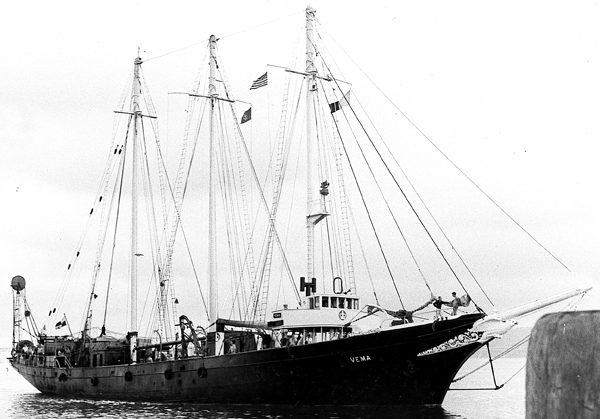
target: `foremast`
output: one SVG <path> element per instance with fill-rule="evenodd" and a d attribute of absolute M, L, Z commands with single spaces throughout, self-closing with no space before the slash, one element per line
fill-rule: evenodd
<path fill-rule="evenodd" d="M 315 185 L 321 183 L 315 177 L 315 153 L 313 152 L 315 137 L 314 133 L 315 129 L 315 98 L 317 94 L 317 72 L 315 64 L 314 29 L 314 21 L 316 10 L 309 6 L 306 9 L 306 110 L 307 176 L 307 280 L 312 283 L 314 275 L 314 226 L 328 215 L 320 205 L 315 205 L 315 201 L 313 192 Z"/>

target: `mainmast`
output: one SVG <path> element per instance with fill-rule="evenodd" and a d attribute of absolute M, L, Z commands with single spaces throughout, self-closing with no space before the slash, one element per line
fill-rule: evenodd
<path fill-rule="evenodd" d="M 212 34 L 209 39 L 210 62 L 209 63 L 209 78 L 208 95 L 210 99 L 209 122 L 209 202 L 208 251 L 209 310 L 209 321 L 215 325 L 213 330 L 219 333 L 216 329 L 216 322 L 218 318 L 218 282 L 216 264 L 216 210 L 215 185 L 216 177 L 214 173 L 217 169 L 215 152 L 216 152 L 215 144 L 214 125 L 215 121 L 214 114 L 218 98 L 218 94 L 216 84 L 216 37 Z M 221 339 L 216 339 L 215 355 L 221 355 L 223 350 L 223 339 L 221 335 Z"/>
<path fill-rule="evenodd" d="M 131 292 L 131 327 L 132 331 L 137 331 L 137 271 L 138 239 L 138 200 L 137 185 L 138 181 L 137 176 L 138 169 L 137 165 L 138 159 L 138 125 L 141 118 L 141 112 L 139 102 L 140 93 L 141 89 L 139 72 L 142 61 L 139 56 L 134 59 L 134 73 L 131 111 L 133 116 L 132 155 L 132 201 L 131 248 L 131 270 L 130 274 Z"/>

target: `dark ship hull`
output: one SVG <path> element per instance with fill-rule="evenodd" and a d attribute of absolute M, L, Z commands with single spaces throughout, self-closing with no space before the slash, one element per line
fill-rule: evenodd
<path fill-rule="evenodd" d="M 340 405 L 418 405 L 441 404 L 453 379 L 462 365 L 482 344 L 474 343 L 427 354 L 422 353 L 464 335 L 482 315 L 472 314 L 433 323 L 412 324 L 379 332 L 312 344 L 239 353 L 230 355 L 185 358 L 177 360 L 138 364 L 67 368 L 34 366 L 14 357 L 11 361 L 14 368 L 43 394 L 73 397 L 157 401 L 190 401 L 204 403 Z"/>

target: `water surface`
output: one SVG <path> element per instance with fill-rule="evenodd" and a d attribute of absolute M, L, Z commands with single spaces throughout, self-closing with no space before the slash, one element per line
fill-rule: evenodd
<path fill-rule="evenodd" d="M 165 403 L 109 401 L 101 401 L 82 399 L 65 399 L 41 395 L 11 368 L 6 362 L 2 362 L 0 373 L 0 417 L 29 419 L 60 418 L 198 418 L 212 419 L 223 418 L 250 419 L 299 418 L 332 419 L 353 418 L 442 419 L 452 418 L 463 419 L 516 419 L 525 417 L 525 370 L 519 373 L 499 391 L 473 389 L 491 388 L 495 386 L 488 366 L 453 384 L 453 388 L 467 388 L 471 390 L 455 390 L 449 392 L 442 406 L 390 408 L 384 407 L 317 407 L 295 406 L 253 406 L 209 405 L 189 403 Z M 525 364 L 525 358 L 506 358 L 495 361 L 494 365 L 498 384 L 503 384 Z M 458 375 L 462 376 L 480 365 L 486 360 L 482 358 L 471 358 Z"/>

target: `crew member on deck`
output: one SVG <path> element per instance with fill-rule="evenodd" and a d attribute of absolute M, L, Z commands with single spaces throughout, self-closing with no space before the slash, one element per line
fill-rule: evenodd
<path fill-rule="evenodd" d="M 235 354 L 237 352 L 237 348 L 234 341 L 233 340 L 229 342 L 229 347 L 228 354 Z"/>
<path fill-rule="evenodd" d="M 452 314 L 453 316 L 457 315 L 458 307 L 463 305 L 462 304 L 461 300 L 458 296 L 457 298 L 456 292 L 452 292 L 452 298 L 451 305 L 453 310 Z"/>
<path fill-rule="evenodd" d="M 438 296 L 437 300 L 434 301 L 433 304 L 436 309 L 435 318 L 435 320 L 441 320 L 443 317 L 442 306 L 445 305 L 450 306 L 451 304 L 447 302 L 443 301 L 441 296 Z"/>

